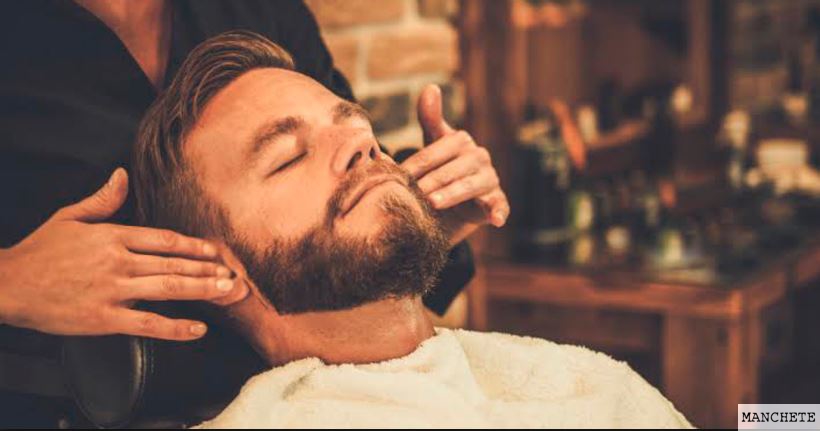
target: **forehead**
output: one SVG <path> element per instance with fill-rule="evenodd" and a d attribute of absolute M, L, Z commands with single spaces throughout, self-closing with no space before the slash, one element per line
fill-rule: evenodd
<path fill-rule="evenodd" d="M 229 121 L 249 114 L 266 115 L 301 115 L 307 112 L 321 111 L 320 107 L 336 103 L 340 99 L 313 79 L 294 71 L 273 68 L 253 69 L 243 74 L 215 94 L 207 104 L 198 121 L 198 125 L 214 124 L 217 120 Z"/>

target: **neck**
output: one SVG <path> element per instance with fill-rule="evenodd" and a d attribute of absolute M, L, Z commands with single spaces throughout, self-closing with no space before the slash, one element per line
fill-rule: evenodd
<path fill-rule="evenodd" d="M 378 301 L 348 310 L 304 313 L 280 316 L 267 310 L 258 316 L 265 315 L 252 322 L 249 335 L 257 350 L 274 366 L 309 357 L 317 357 L 330 364 L 379 362 L 408 355 L 418 347 L 420 343 L 434 335 L 434 329 L 420 298 L 404 298 Z"/>
<path fill-rule="evenodd" d="M 74 0 L 80 5 L 95 15 L 111 28 L 129 34 L 149 26 L 153 23 L 157 22 L 162 16 L 165 9 L 165 0 L 142 0 L 138 1 L 128 0 Z"/>
<path fill-rule="evenodd" d="M 156 88 L 160 87 L 164 76 L 170 43 L 170 35 L 171 17 L 170 8 L 165 0 L 74 0 L 81 6 L 93 14 L 109 27 L 120 39 L 139 65 L 147 77 Z"/>

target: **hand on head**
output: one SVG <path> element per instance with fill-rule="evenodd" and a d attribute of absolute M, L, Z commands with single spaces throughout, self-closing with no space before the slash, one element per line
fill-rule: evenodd
<path fill-rule="evenodd" d="M 84 200 L 59 210 L 43 225 L 17 245 L 0 253 L 0 272 L 3 282 L 0 288 L 7 291 L 0 295 L 0 322 L 60 335 L 102 335 L 119 333 L 174 340 L 192 340 L 204 335 L 208 327 L 202 322 L 180 319 L 169 319 L 156 314 L 130 309 L 136 301 L 201 300 L 222 304 L 238 301 L 247 294 L 247 286 L 231 279 L 231 271 L 221 263 L 217 248 L 213 243 L 164 230 L 104 223 L 122 206 L 128 191 L 128 177 L 124 169 L 117 169 L 104 187 Z"/>
<path fill-rule="evenodd" d="M 172 226 L 191 235 L 223 239 L 249 269 L 234 281 L 215 243 L 161 229 L 121 226 L 104 223 L 123 204 L 129 186 L 125 170 L 117 170 L 103 189 L 81 202 L 62 209 L 21 243 L 0 253 L 0 273 L 10 294 L 0 295 L 0 319 L 11 324 L 63 335 L 129 334 L 177 340 L 198 339 L 206 330 L 202 322 L 175 320 L 128 308 L 139 300 L 203 300 L 222 305 L 239 302 L 248 293 L 251 278 L 281 313 L 345 309 L 383 298 L 422 294 L 430 287 L 446 257 L 446 249 L 485 223 L 501 226 L 510 210 L 487 151 L 475 144 L 469 134 L 452 130 L 442 117 L 440 90 L 434 85 L 423 90 L 418 111 L 428 145 L 402 165 L 418 183 L 370 178 L 351 187 L 344 214 L 334 216 L 331 224 L 324 220 L 333 195 L 352 177 L 384 162 L 366 113 L 358 105 L 344 101 L 313 80 L 293 70 L 288 54 L 262 37 L 244 34 L 226 34 L 205 42 L 192 53 L 169 88 L 154 104 L 143 121 L 135 148 L 134 170 L 140 221 L 152 226 Z M 240 58 L 245 69 L 212 73 Z M 195 103 L 198 109 L 183 112 L 173 107 Z M 210 93 L 202 94 L 198 83 L 209 80 Z M 437 211 L 431 212 L 425 196 Z"/>

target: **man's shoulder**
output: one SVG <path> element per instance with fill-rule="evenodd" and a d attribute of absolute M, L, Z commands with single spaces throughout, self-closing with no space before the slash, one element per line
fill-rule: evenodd
<path fill-rule="evenodd" d="M 313 371 L 323 366 L 322 361 L 317 358 L 307 358 L 291 362 L 285 365 L 268 370 L 253 377 L 246 382 L 235 399 L 216 417 L 199 425 L 194 428 L 250 428 L 280 423 L 282 406 L 288 395 L 296 392 L 303 383 L 304 378 Z"/>
<path fill-rule="evenodd" d="M 545 401 L 576 396 L 581 393 L 607 390 L 639 377 L 626 363 L 617 361 L 606 355 L 583 347 L 560 344 L 538 338 L 490 332 L 486 333 L 454 329 L 451 334 L 459 341 L 476 379 L 490 398 L 509 401 L 524 400 L 538 400 Z"/>
<path fill-rule="evenodd" d="M 481 332 L 466 330 L 450 330 L 468 353 L 468 357 L 472 357 L 477 360 L 494 360 L 499 359 L 510 360 L 542 366 L 556 366 L 571 371 L 587 372 L 591 369 L 618 373 L 632 372 L 631 368 L 624 362 L 618 361 L 603 353 L 581 346 L 557 343 L 541 338 L 494 332 Z"/>
<path fill-rule="evenodd" d="M 659 391 L 648 383 L 625 362 L 618 361 L 603 353 L 579 346 L 561 344 L 538 338 L 498 333 L 485 333 L 455 329 L 452 334 L 458 339 L 469 361 L 475 376 L 489 398 L 501 401 L 520 401 L 562 405 L 582 405 L 587 402 L 605 418 L 623 426 L 654 427 L 692 427 L 687 421 Z M 603 414 L 605 408 L 610 411 L 610 415 Z"/>

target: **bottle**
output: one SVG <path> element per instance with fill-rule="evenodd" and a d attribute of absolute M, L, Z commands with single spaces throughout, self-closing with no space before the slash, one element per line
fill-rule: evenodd
<path fill-rule="evenodd" d="M 786 92 L 781 97 L 781 106 L 785 117 L 793 127 L 798 127 L 806 126 L 809 98 L 807 93 L 804 89 L 803 64 L 797 49 L 791 49 L 786 54 L 788 77 L 788 83 Z"/>
<path fill-rule="evenodd" d="M 613 177 L 612 193 L 613 201 L 613 207 L 609 225 L 605 228 L 603 236 L 606 247 L 608 259 L 611 263 L 616 265 L 627 263 L 633 250 L 633 233 L 631 223 L 634 218 L 634 214 L 631 214 L 631 209 L 632 199 L 627 179 L 622 176 Z"/>
<path fill-rule="evenodd" d="M 601 85 L 598 90 L 598 125 L 601 132 L 608 132 L 616 129 L 621 122 L 623 115 L 622 111 L 623 97 L 623 93 L 617 80 L 613 79 L 607 79 Z"/>
<path fill-rule="evenodd" d="M 561 126 L 554 114 L 548 113 L 546 118 L 548 126 L 545 135 L 538 141 L 541 160 L 541 167 L 544 183 L 544 198 L 548 205 L 542 219 L 542 228 L 554 230 L 555 229 L 561 230 L 568 226 L 566 205 L 570 190 L 572 175 L 572 168 L 568 153 L 561 132 Z"/>
<path fill-rule="evenodd" d="M 657 189 L 654 184 L 649 182 L 646 175 L 641 169 L 631 171 L 629 179 L 629 185 L 631 192 L 631 204 L 630 213 L 635 218 L 632 222 L 636 236 L 643 237 L 657 227 L 660 222 L 659 218 L 660 216 L 661 204 L 658 196 Z"/>
<path fill-rule="evenodd" d="M 641 152 L 641 166 L 646 167 L 646 173 L 654 182 L 658 177 L 672 177 L 676 152 L 676 144 L 678 132 L 673 110 L 673 102 L 669 93 L 666 92 L 657 96 L 654 101 L 647 101 L 648 107 L 653 105 L 654 109 L 648 109 L 646 114 L 650 123 L 650 130 L 640 144 Z"/>
<path fill-rule="evenodd" d="M 660 185 L 657 186 L 658 194 L 657 223 L 648 229 L 643 249 L 643 263 L 657 270 L 683 267 L 687 262 L 690 245 L 701 233 L 692 230 L 697 228 L 694 223 L 683 219 L 681 215 L 674 212 L 673 208 L 663 204 L 661 196 Z"/>
<path fill-rule="evenodd" d="M 570 249 L 573 238 L 582 232 L 589 231 L 594 225 L 595 210 L 591 191 L 583 177 L 583 171 L 586 161 L 586 151 L 583 141 L 568 107 L 560 102 L 552 102 L 549 110 L 540 112 L 538 120 L 529 126 L 526 133 L 529 143 L 528 160 L 522 160 L 521 166 L 528 166 L 534 171 L 528 184 L 521 185 L 525 190 L 525 211 L 531 211 L 520 232 L 520 241 L 524 246 L 518 249 L 527 249 L 525 258 L 540 260 L 572 259 Z M 524 141 L 523 136 L 519 132 L 519 141 Z"/>
<path fill-rule="evenodd" d="M 598 233 L 604 232 L 613 222 L 613 215 L 615 208 L 615 200 L 611 183 L 605 179 L 597 182 L 593 187 L 592 195 L 596 213 L 595 222 L 595 228 Z"/>
<path fill-rule="evenodd" d="M 567 195 L 566 208 L 566 220 L 568 232 L 571 238 L 570 243 L 568 261 L 575 266 L 585 266 L 593 262 L 596 250 L 596 243 L 593 230 L 596 224 L 596 209 L 593 191 L 588 182 L 582 175 L 576 175 L 571 183 L 570 189 Z"/>
<path fill-rule="evenodd" d="M 513 241 L 513 255 L 519 261 L 532 262 L 555 261 L 566 256 L 564 251 L 558 249 L 567 241 L 565 204 L 571 181 L 571 168 L 566 149 L 562 139 L 560 125 L 554 114 L 549 110 L 532 108 L 532 120 L 524 124 L 518 131 L 518 143 L 514 149 L 513 155 L 516 168 L 512 173 L 514 179 L 513 202 L 519 209 L 514 220 L 516 234 Z"/>
<path fill-rule="evenodd" d="M 738 109 L 730 112 L 725 116 L 721 133 L 722 144 L 726 147 L 728 152 L 726 168 L 726 179 L 734 195 L 740 195 L 745 189 L 745 181 L 747 173 L 752 164 L 748 150 L 748 146 L 751 124 L 751 115 L 745 110 Z"/>
<path fill-rule="evenodd" d="M 557 124 L 555 140 L 562 149 L 563 166 L 565 170 L 568 189 L 565 201 L 565 226 L 574 234 L 589 231 L 595 224 L 595 210 L 592 191 L 585 173 L 587 158 L 586 148 L 583 137 L 568 106 L 564 103 L 556 100 L 549 104 Z"/>

